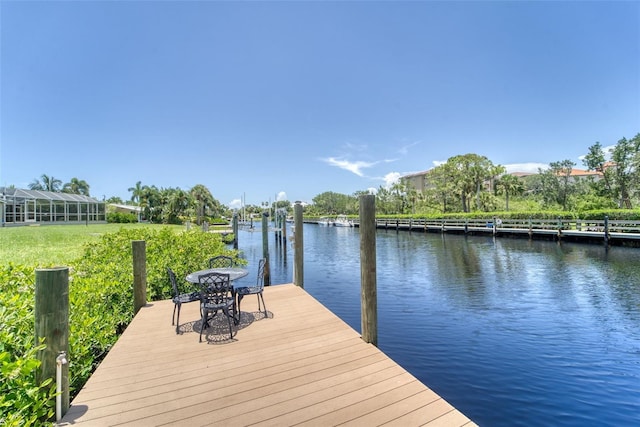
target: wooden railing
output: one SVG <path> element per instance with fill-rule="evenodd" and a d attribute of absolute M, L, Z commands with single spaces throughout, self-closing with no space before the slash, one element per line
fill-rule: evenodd
<path fill-rule="evenodd" d="M 561 219 L 502 219 L 498 218 L 472 219 L 425 219 L 403 218 L 384 218 L 376 220 L 376 228 L 383 229 L 435 232 L 487 233 L 496 235 L 505 234 L 526 234 L 530 237 L 541 235 L 557 237 L 558 239 L 570 237 L 588 239 L 603 239 L 606 243 L 611 239 L 640 240 L 640 221 L 635 220 L 609 220 L 605 218 L 601 220 Z M 357 218 L 353 225 L 359 226 Z"/>

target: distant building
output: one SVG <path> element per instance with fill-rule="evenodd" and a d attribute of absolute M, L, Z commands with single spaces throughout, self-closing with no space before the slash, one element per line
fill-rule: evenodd
<path fill-rule="evenodd" d="M 423 192 L 431 187 L 428 177 L 432 170 L 428 170 L 403 176 L 400 179 L 404 184 L 413 189 L 419 192 Z"/>
<path fill-rule="evenodd" d="M 105 203 L 89 196 L 66 193 L 0 187 L 0 226 L 47 224 L 102 223 L 106 222 Z"/>
<path fill-rule="evenodd" d="M 572 168 L 569 178 L 569 182 L 575 182 L 579 180 L 588 178 L 592 178 L 597 181 L 603 178 L 603 173 L 599 171 L 591 171 Z M 563 175 L 562 173 L 558 173 L 558 175 Z"/>
<path fill-rule="evenodd" d="M 128 213 L 133 214 L 137 217 L 139 222 L 142 221 L 142 208 L 139 206 L 110 203 L 107 208 L 109 212 Z"/>

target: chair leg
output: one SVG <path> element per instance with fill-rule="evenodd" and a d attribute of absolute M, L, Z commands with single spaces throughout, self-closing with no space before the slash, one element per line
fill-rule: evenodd
<path fill-rule="evenodd" d="M 179 321 L 181 306 L 181 304 L 177 304 L 177 311 L 176 328 L 176 334 L 179 334 Z M 175 310 L 176 306 L 175 308 L 174 306 L 174 312 Z"/>
<path fill-rule="evenodd" d="M 262 292 L 261 291 L 258 295 L 259 301 L 259 310 L 260 308 L 260 298 L 262 301 L 262 305 L 264 309 L 265 319 L 268 315 L 267 314 L 266 304 L 265 304 Z"/>
<path fill-rule="evenodd" d="M 244 296 L 245 295 L 239 294 L 238 293 L 237 300 L 238 320 L 238 324 L 239 323 L 241 315 L 240 305 L 242 300 Z"/>
<path fill-rule="evenodd" d="M 174 308 L 172 318 L 172 327 L 175 323 L 175 318 L 177 305 L 178 304 L 174 303 Z"/>
<path fill-rule="evenodd" d="M 199 342 L 202 342 L 202 332 L 205 327 L 205 326 L 207 323 L 206 316 L 207 318 L 207 311 L 203 309 L 202 310 L 202 318 L 201 323 L 202 321 L 201 328 L 199 338 Z"/>
<path fill-rule="evenodd" d="M 234 298 L 234 302 L 232 308 L 233 312 L 233 316 L 234 324 L 237 325 L 240 323 L 240 314 L 239 307 Z M 236 309 L 237 311 L 237 319 L 236 316 Z"/>
<path fill-rule="evenodd" d="M 228 308 L 223 308 L 223 312 L 227 317 L 229 326 L 230 334 L 230 339 L 234 338 L 233 337 L 233 332 L 232 328 L 231 317 Z M 235 319 L 234 317 L 234 321 L 235 323 Z"/>

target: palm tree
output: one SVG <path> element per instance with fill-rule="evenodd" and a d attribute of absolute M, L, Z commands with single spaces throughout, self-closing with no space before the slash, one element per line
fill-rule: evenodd
<path fill-rule="evenodd" d="M 30 190 L 44 190 L 44 189 L 41 182 L 37 179 L 34 179 L 28 186 Z"/>
<path fill-rule="evenodd" d="M 163 220 L 168 223 L 179 223 L 180 216 L 185 215 L 188 210 L 192 202 L 192 196 L 188 193 L 178 188 L 176 189 L 169 189 L 164 191 L 167 195 L 168 200 L 164 205 L 164 216 Z"/>
<path fill-rule="evenodd" d="M 207 207 L 212 208 L 214 207 L 214 201 L 213 197 L 211 193 L 207 187 L 201 184 L 196 184 L 190 191 L 191 196 L 195 199 L 197 204 L 196 222 L 199 226 L 205 213 Z"/>
<path fill-rule="evenodd" d="M 62 181 L 51 176 L 44 174 L 42 174 L 40 180 L 36 179 L 31 183 L 29 185 L 29 189 L 34 190 L 38 190 L 54 192 L 59 192 L 62 184 Z"/>
<path fill-rule="evenodd" d="M 74 177 L 69 182 L 64 184 L 62 191 L 66 193 L 77 194 L 89 196 L 89 191 L 90 185 L 84 180 L 80 180 Z"/>
<path fill-rule="evenodd" d="M 516 175 L 506 174 L 500 177 L 496 183 L 496 186 L 499 193 L 505 193 L 506 211 L 510 210 L 509 209 L 509 195 L 515 195 L 522 194 L 524 190 L 524 186 L 523 183 Z"/>
<path fill-rule="evenodd" d="M 140 180 L 135 185 L 135 187 L 131 187 L 127 190 L 132 193 L 131 200 L 134 204 L 139 204 L 140 202 L 141 197 L 143 194 L 143 187 Z"/>

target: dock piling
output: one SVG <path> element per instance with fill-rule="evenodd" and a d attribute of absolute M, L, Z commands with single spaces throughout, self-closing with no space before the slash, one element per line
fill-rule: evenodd
<path fill-rule="evenodd" d="M 304 289 L 304 273 L 303 269 L 304 259 L 303 252 L 304 254 L 303 237 L 303 208 L 300 201 L 296 201 L 294 207 L 294 230 L 295 241 L 294 264 L 294 284 Z"/>
<path fill-rule="evenodd" d="M 271 284 L 270 279 L 270 264 L 269 260 L 268 237 L 268 211 L 264 211 L 262 217 L 262 233 L 263 253 L 263 257 L 266 261 L 264 271 L 264 285 L 267 286 Z"/>
<path fill-rule="evenodd" d="M 57 372 L 60 368 L 60 388 L 62 392 L 60 405 L 62 415 L 67 412 L 69 405 L 69 387 L 68 364 L 58 367 L 57 358 L 60 353 L 69 354 L 69 267 L 57 267 L 48 269 L 35 269 L 35 337 L 37 346 L 43 341 L 47 348 L 38 352 L 37 357 L 41 363 L 40 368 L 36 373 L 37 381 L 41 382 L 50 378 L 54 383 L 58 383 Z"/>
<path fill-rule="evenodd" d="M 140 308 L 146 305 L 146 242 L 142 239 L 137 241 L 132 241 L 133 267 L 134 282 L 133 284 L 134 291 L 134 315 L 138 312 Z"/>
<path fill-rule="evenodd" d="M 377 346 L 377 294 L 376 261 L 376 242 L 375 199 L 375 195 L 361 195 L 359 203 L 360 207 L 360 246 L 361 268 L 361 316 L 362 338 L 364 341 Z"/>

